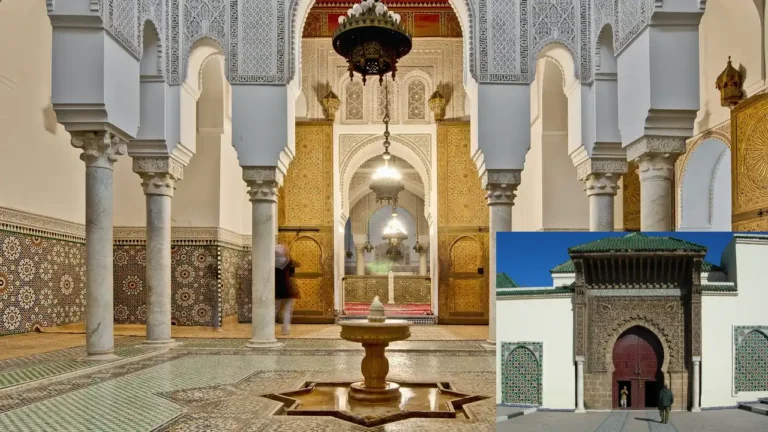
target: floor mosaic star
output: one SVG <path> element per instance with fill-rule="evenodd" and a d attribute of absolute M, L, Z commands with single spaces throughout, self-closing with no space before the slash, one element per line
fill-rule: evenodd
<path fill-rule="evenodd" d="M 0 393 L 0 431 L 102 431 L 106 432 L 151 431 L 327 431 L 331 432 L 364 431 L 490 431 L 495 427 L 495 405 L 493 398 L 466 405 L 473 418 L 459 420 L 413 419 L 392 423 L 376 428 L 366 428 L 333 418 L 271 416 L 280 403 L 257 396 L 292 389 L 307 381 L 359 381 L 363 351 L 350 349 L 341 341 L 296 340 L 276 350 L 258 351 L 241 348 L 243 340 L 196 339 L 175 349 L 150 353 L 112 367 L 108 365 L 89 372 L 87 368 L 73 372 L 57 369 L 73 360 L 67 355 L 47 354 L 44 362 L 15 362 L 26 368 L 35 367 L 51 370 L 50 375 L 65 373 L 56 381 L 14 391 L 13 386 Z M 477 343 L 442 341 L 438 344 L 428 341 L 415 341 L 387 354 L 390 361 L 390 379 L 406 381 L 450 381 L 458 391 L 492 397 L 495 385 L 494 352 Z M 0 369 L 0 378 L 9 371 Z"/>

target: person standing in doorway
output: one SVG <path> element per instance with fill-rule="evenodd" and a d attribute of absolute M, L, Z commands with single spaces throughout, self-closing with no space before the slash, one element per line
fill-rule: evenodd
<path fill-rule="evenodd" d="M 287 249 L 284 245 L 278 244 L 275 249 L 275 294 L 276 316 L 282 315 L 282 335 L 290 335 L 290 330 L 291 318 L 294 305 L 294 300 L 300 297 L 292 277 L 295 273 L 295 263 L 289 258 Z"/>
<path fill-rule="evenodd" d="M 669 418 L 672 405 L 674 401 L 674 397 L 672 392 L 666 383 L 663 388 L 659 393 L 658 406 L 660 413 L 661 423 L 666 424 L 669 422 Z"/>
<path fill-rule="evenodd" d="M 627 388 L 628 387 L 624 386 L 620 393 L 620 407 L 623 408 L 627 408 L 628 393 L 629 393 Z"/>

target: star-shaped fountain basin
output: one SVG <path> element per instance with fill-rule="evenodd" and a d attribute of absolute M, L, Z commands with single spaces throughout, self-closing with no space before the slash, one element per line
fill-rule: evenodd
<path fill-rule="evenodd" d="M 283 403 L 283 408 L 274 414 L 291 416 L 330 416 L 365 427 L 375 427 L 394 422 L 414 418 L 447 419 L 471 419 L 471 414 L 463 409 L 465 405 L 487 399 L 483 396 L 466 394 L 453 390 L 450 383 L 417 383 L 397 382 L 400 399 L 381 402 L 359 402 L 349 397 L 352 382 L 306 382 L 297 390 L 262 396 Z"/>

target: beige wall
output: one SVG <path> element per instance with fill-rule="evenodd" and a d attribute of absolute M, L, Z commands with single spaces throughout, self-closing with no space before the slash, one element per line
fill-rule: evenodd
<path fill-rule="evenodd" d="M 80 151 L 71 146 L 69 136 L 58 123 L 50 104 L 51 88 L 51 28 L 44 1 L 4 0 L 0 5 L 0 167 L 0 206 L 8 207 L 84 224 L 85 212 L 85 166 L 79 158 Z"/>

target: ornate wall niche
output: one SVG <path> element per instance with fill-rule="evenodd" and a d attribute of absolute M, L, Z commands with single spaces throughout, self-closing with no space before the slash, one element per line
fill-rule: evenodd
<path fill-rule="evenodd" d="M 733 331 L 734 350 L 733 375 L 734 379 L 733 388 L 734 396 L 740 392 L 761 391 L 768 391 L 768 326 L 734 326 Z"/>
<path fill-rule="evenodd" d="M 541 406 L 543 398 L 543 342 L 502 342 L 501 346 L 502 404 L 521 404 Z"/>

